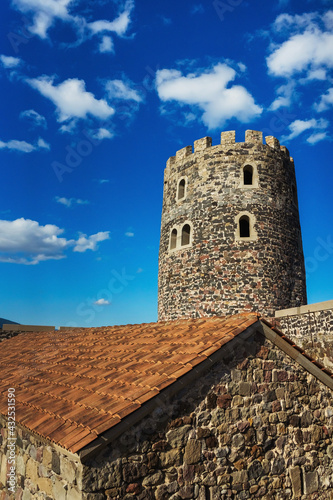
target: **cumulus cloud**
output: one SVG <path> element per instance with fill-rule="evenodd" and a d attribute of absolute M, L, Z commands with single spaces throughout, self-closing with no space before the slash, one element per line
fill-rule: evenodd
<path fill-rule="evenodd" d="M 319 102 L 314 105 L 315 108 L 317 112 L 325 111 L 330 108 L 333 104 L 333 88 L 330 88 L 325 94 L 321 96 Z"/>
<path fill-rule="evenodd" d="M 37 127 L 45 128 L 46 130 L 47 126 L 47 122 L 45 117 L 39 114 L 39 113 L 32 109 L 28 110 L 26 110 L 20 113 L 20 118 L 28 120 L 31 124 Z"/>
<path fill-rule="evenodd" d="M 166 69 L 158 70 L 156 74 L 156 85 L 159 98 L 164 102 L 173 101 L 182 106 L 186 105 L 191 106 L 192 111 L 196 108 L 200 110 L 202 121 L 211 129 L 222 126 L 228 119 L 235 118 L 242 122 L 246 122 L 252 120 L 261 114 L 262 108 L 255 103 L 254 99 L 244 86 L 234 85 L 230 86 L 230 84 L 236 77 L 236 71 L 226 64 L 220 63 L 208 70 L 189 73 L 185 77 L 179 70 L 171 69 Z"/>
<path fill-rule="evenodd" d="M 16 9 L 25 14 L 32 14 L 32 24 L 29 28 L 30 32 L 44 39 L 47 38 L 47 31 L 52 26 L 56 19 L 67 21 L 74 20 L 69 12 L 69 5 L 75 3 L 71 0 L 12 0 L 12 4 Z"/>
<path fill-rule="evenodd" d="M 111 304 L 111 302 L 103 298 L 97 300 L 92 304 L 99 306 L 107 306 Z"/>
<path fill-rule="evenodd" d="M 12 69 L 18 67 L 21 63 L 21 59 L 16 57 L 1 55 L 0 56 L 0 60 L 2 64 L 3 67 L 7 69 Z"/>
<path fill-rule="evenodd" d="M 290 37 L 281 43 L 273 45 L 272 53 L 267 57 L 267 65 L 270 73 L 275 76 L 289 77 L 297 73 L 308 72 L 308 78 L 311 74 L 316 75 L 315 71 L 326 67 L 333 68 L 333 35 L 332 28 L 328 21 L 331 17 L 328 11 L 323 17 L 316 13 L 308 13 L 301 15 L 295 15 L 283 14 L 278 17 L 274 24 L 274 30 Z"/>
<path fill-rule="evenodd" d="M 24 153 L 29 153 L 42 149 L 50 149 L 50 145 L 47 143 L 41 138 L 39 138 L 36 145 L 31 144 L 25 141 L 13 140 L 12 140 L 5 142 L 0 140 L 0 149 L 7 149 L 12 151 L 16 151 Z"/>
<path fill-rule="evenodd" d="M 74 0 L 12 0 L 12 6 L 27 16 L 32 21 L 28 28 L 31 33 L 38 36 L 43 39 L 47 39 L 50 28 L 58 21 L 65 22 L 71 25 L 73 29 L 77 32 L 80 38 L 80 42 L 92 35 L 102 32 L 112 32 L 119 36 L 124 36 L 129 26 L 131 19 L 131 13 L 134 7 L 134 0 L 127 0 L 120 8 L 119 13 L 114 20 L 99 20 L 90 22 L 83 16 L 73 12 L 79 3 Z"/>
<path fill-rule="evenodd" d="M 142 97 L 138 91 L 132 88 L 133 82 L 116 79 L 117 80 L 108 80 L 105 85 L 106 90 L 110 99 L 132 100 L 138 103 L 142 102 Z"/>
<path fill-rule="evenodd" d="M 134 7 L 134 3 L 132 0 L 128 0 L 125 4 L 124 9 L 117 18 L 112 21 L 104 20 L 95 21 L 87 24 L 89 28 L 94 34 L 102 32 L 113 32 L 122 37 L 126 32 L 129 26 L 131 20 L 130 15 Z"/>
<path fill-rule="evenodd" d="M 56 196 L 55 198 L 56 202 L 61 204 L 67 207 L 70 207 L 74 205 L 85 205 L 89 204 L 89 201 L 87 200 L 78 199 L 74 198 L 69 198 Z"/>
<path fill-rule="evenodd" d="M 307 120 L 296 120 L 292 122 L 289 126 L 290 134 L 281 138 L 281 141 L 289 141 L 297 137 L 301 134 L 307 130 L 316 129 L 320 129 L 322 130 L 327 128 L 329 124 L 328 120 L 320 119 L 316 120 L 315 118 Z M 306 140 L 312 144 L 326 138 L 326 132 L 316 132 Z"/>
<path fill-rule="evenodd" d="M 127 231 L 125 234 L 125 236 L 130 237 L 134 237 L 134 233 L 130 231 Z"/>
<path fill-rule="evenodd" d="M 78 240 L 77 240 L 73 250 L 76 252 L 84 252 L 89 249 L 89 250 L 96 251 L 98 247 L 97 243 L 106 240 L 110 238 L 109 234 L 109 230 L 105 232 L 99 232 L 95 234 L 88 237 L 84 234 L 81 234 L 81 235 Z"/>
<path fill-rule="evenodd" d="M 89 115 L 102 119 L 106 119 L 114 114 L 114 109 L 103 99 L 98 100 L 91 92 L 86 91 L 85 82 L 75 78 L 66 80 L 58 85 L 54 84 L 54 77 L 42 76 L 40 78 L 28 79 L 25 81 L 33 88 L 39 91 L 42 95 L 50 100 L 56 107 L 59 123 L 74 118 L 85 118 Z"/>
<path fill-rule="evenodd" d="M 15 263 L 29 265 L 35 265 L 42 261 L 51 260 L 57 260 L 67 257 L 64 253 L 68 248 L 74 247 L 74 251 L 78 251 L 83 252 L 88 249 L 95 251 L 97 248 L 97 242 L 109 239 L 109 232 L 101 232 L 91 236 L 81 235 L 78 240 L 68 240 L 62 236 L 64 230 L 53 224 L 40 225 L 37 221 L 21 218 L 13 221 L 4 220 L 0 220 L 0 262 Z M 85 242 L 81 241 L 84 236 Z"/>

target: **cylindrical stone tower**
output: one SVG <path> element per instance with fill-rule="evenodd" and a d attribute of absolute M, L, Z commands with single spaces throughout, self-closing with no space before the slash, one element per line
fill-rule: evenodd
<path fill-rule="evenodd" d="M 279 140 L 269 135 L 264 146 L 261 132 L 248 130 L 245 136 L 245 142 L 235 143 L 235 131 L 221 132 L 221 144 L 213 147 L 210 136 L 194 142 L 194 154 L 191 146 L 184 147 L 168 160 L 164 180 L 164 192 L 159 259 L 159 284 L 158 311 L 160 320 L 207 316 L 236 314 L 245 311 L 256 311 L 271 317 L 275 310 L 299 306 L 306 304 L 306 283 L 294 164 L 286 147 L 279 145 Z"/>

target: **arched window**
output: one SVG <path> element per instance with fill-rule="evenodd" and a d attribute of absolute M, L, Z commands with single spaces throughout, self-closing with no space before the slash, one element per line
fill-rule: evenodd
<path fill-rule="evenodd" d="M 173 229 L 171 233 L 170 245 L 170 249 L 175 249 L 177 244 L 177 229 Z"/>
<path fill-rule="evenodd" d="M 239 234 L 241 238 L 250 237 L 250 221 L 248 216 L 244 215 L 245 216 L 240 217 L 239 222 Z"/>
<path fill-rule="evenodd" d="M 185 189 L 186 183 L 185 179 L 181 179 L 178 185 L 177 199 L 180 200 L 184 198 L 185 196 Z"/>
<path fill-rule="evenodd" d="M 182 246 L 190 244 L 190 237 L 191 229 L 189 224 L 185 224 L 182 229 L 181 242 L 181 244 Z"/>
<path fill-rule="evenodd" d="M 245 165 L 243 169 L 243 184 L 246 185 L 252 185 L 253 183 L 253 167 L 250 165 Z"/>

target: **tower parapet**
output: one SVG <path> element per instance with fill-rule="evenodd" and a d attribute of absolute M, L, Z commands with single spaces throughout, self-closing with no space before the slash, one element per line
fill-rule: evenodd
<path fill-rule="evenodd" d="M 191 145 L 181 149 L 168 160 L 165 173 L 159 264 L 159 320 L 212 315 L 234 314 L 248 310 L 256 310 L 267 315 L 273 315 L 275 310 L 306 304 L 306 292 L 304 263 L 297 200 L 297 193 L 294 164 L 287 148 L 280 145 L 278 139 L 268 136 L 264 145 L 261 131 L 247 130 L 244 142 L 235 142 L 235 131 L 221 132 L 221 144 L 213 145 L 210 136 L 194 141 L 194 150 Z"/>

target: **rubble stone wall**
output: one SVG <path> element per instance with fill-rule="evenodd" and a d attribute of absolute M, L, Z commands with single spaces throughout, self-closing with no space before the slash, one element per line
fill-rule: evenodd
<path fill-rule="evenodd" d="M 16 442 L 14 463 L 8 447 L 8 427 L 7 422 L 0 414 L 0 500 L 81 500 L 82 496 L 81 490 L 82 466 L 78 458 L 71 457 L 62 452 L 34 435 L 18 426 L 15 429 Z M 12 466 L 15 470 L 15 493 L 10 490 L 11 486 L 8 481 L 10 476 Z"/>
<path fill-rule="evenodd" d="M 233 352 L 225 351 L 225 360 L 218 363 L 206 374 L 169 401 L 160 400 L 156 411 L 136 425 L 83 466 L 83 499 L 88 500 L 122 499 L 153 500 L 173 500 L 188 499 L 205 500 L 261 498 L 265 500 L 302 499 L 330 499 L 333 495 L 333 446 L 332 442 L 333 424 L 332 392 L 282 352 L 258 334 L 256 340 L 246 341 Z"/>
<path fill-rule="evenodd" d="M 304 264 L 299 218 L 294 164 L 287 149 L 279 144 L 277 138 L 267 137 L 266 144 L 262 144 L 262 132 L 246 131 L 245 142 L 235 142 L 235 131 L 221 133 L 221 144 L 212 147 L 211 138 L 206 137 L 195 142 L 194 153 L 191 146 L 182 149 L 169 159 L 165 170 L 159 263 L 159 320 L 164 320 L 215 315 L 236 314 L 244 311 L 255 310 L 267 316 L 273 316 L 275 310 L 306 304 L 306 292 Z M 249 238 L 239 238 L 237 234 L 238 218 L 242 215 L 249 215 L 252 230 Z M 180 247 L 180 233 L 183 224 L 190 224 L 192 233 L 190 245 Z M 243 167 L 249 164 L 253 169 L 253 185 L 243 185 Z M 186 180 L 185 196 L 177 201 L 177 188 L 182 178 Z M 171 231 L 177 228 L 178 244 L 176 249 L 170 249 Z"/>
<path fill-rule="evenodd" d="M 317 310 L 311 310 L 311 304 L 309 307 L 309 312 L 303 312 L 299 314 L 287 315 L 276 318 L 277 325 L 287 336 L 293 340 L 308 353 L 317 359 L 333 372 L 333 308 L 329 309 L 320 309 L 320 304 L 318 304 Z M 307 309 L 308 306 L 306 306 L 300 309 Z"/>

